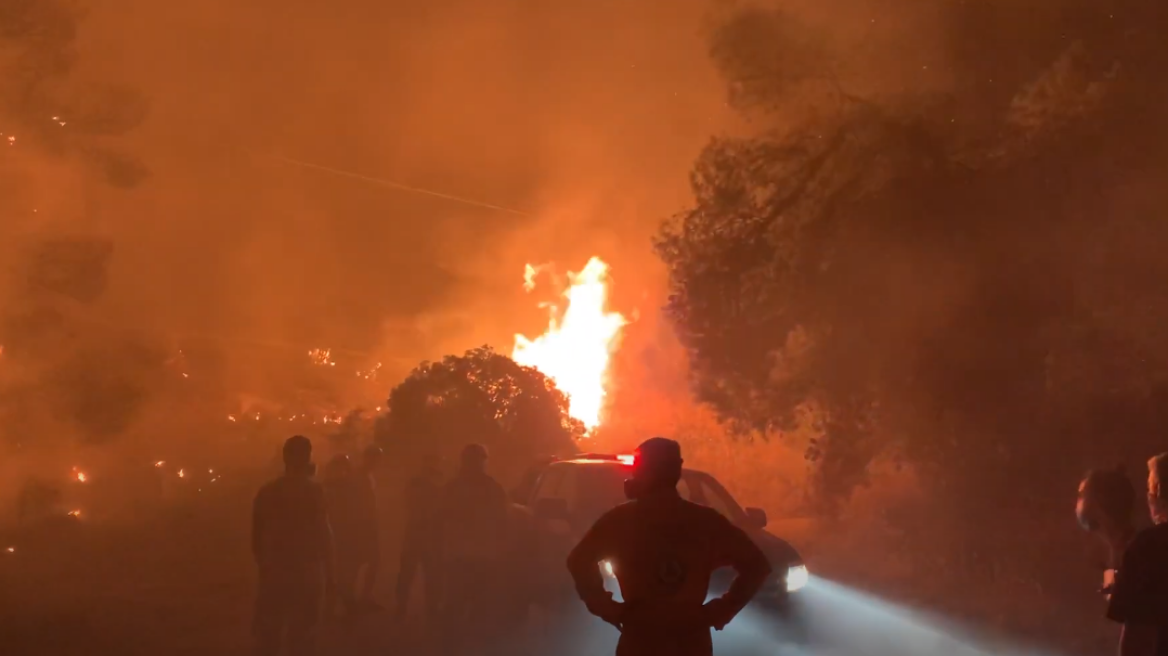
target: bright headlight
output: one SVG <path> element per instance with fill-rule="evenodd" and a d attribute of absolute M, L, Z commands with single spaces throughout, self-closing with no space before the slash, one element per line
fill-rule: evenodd
<path fill-rule="evenodd" d="M 786 582 L 787 592 L 795 592 L 802 589 L 808 584 L 809 578 L 809 573 L 806 565 L 797 565 L 789 568 L 787 573 Z"/>

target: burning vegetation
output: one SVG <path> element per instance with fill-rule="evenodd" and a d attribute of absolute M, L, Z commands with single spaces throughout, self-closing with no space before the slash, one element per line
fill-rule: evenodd
<path fill-rule="evenodd" d="M 568 274 L 570 284 L 563 294 L 565 305 L 549 304 L 551 317 L 547 331 L 533 340 L 517 334 L 511 357 L 521 365 L 534 367 L 547 376 L 568 396 L 570 416 L 582 422 L 588 431 L 595 430 L 601 422 L 609 381 L 610 361 L 619 344 L 621 330 L 627 322 L 623 315 L 608 310 L 608 266 L 599 257 L 592 257 L 580 272 Z M 527 265 L 524 288 L 528 291 L 534 290 L 537 268 Z"/>

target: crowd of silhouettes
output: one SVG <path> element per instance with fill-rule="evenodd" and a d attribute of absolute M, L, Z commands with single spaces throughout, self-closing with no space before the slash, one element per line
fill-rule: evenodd
<path fill-rule="evenodd" d="M 714 510 L 682 499 L 676 489 L 682 473 L 681 448 L 673 441 L 655 437 L 640 446 L 626 491 L 629 501 L 604 514 L 571 553 L 566 565 L 588 610 L 620 630 L 618 655 L 667 654 L 702 656 L 712 653 L 710 630 L 721 630 L 756 594 L 771 571 L 767 559 L 746 533 Z M 257 655 L 315 654 L 317 630 L 322 615 L 351 617 L 380 609 L 371 594 L 379 568 L 378 514 L 373 476 L 382 452 L 370 446 L 355 465 L 345 454 L 332 458 L 318 484 L 309 439 L 294 435 L 283 446 L 284 473 L 261 488 L 254 502 L 252 548 L 260 575 L 254 622 Z M 396 617 L 405 617 L 416 575 L 423 577 L 426 619 L 435 623 L 442 653 L 513 653 L 527 616 L 532 587 L 524 585 L 524 570 L 536 557 L 536 536 L 530 511 L 510 501 L 504 489 L 487 471 L 489 455 L 485 446 L 471 444 L 462 449 L 455 474 L 443 483 L 436 456 L 427 457 L 405 488 L 406 519 L 396 587 Z M 739 574 L 726 596 L 705 602 L 714 569 L 733 566 Z M 618 603 L 604 588 L 598 565 L 608 558 L 622 563 L 616 575 L 625 598 Z"/>
<path fill-rule="evenodd" d="M 771 574 L 771 564 L 750 537 L 718 512 L 682 498 L 677 489 L 684 463 L 678 442 L 658 437 L 644 442 L 636 452 L 623 503 L 603 513 L 571 551 L 566 565 L 586 610 L 619 630 L 618 655 L 710 656 L 713 652 L 711 631 L 723 629 L 749 603 Z M 252 547 L 260 575 L 254 620 L 258 655 L 315 653 L 320 610 L 351 616 L 381 608 L 370 596 L 379 568 L 378 519 L 373 475 L 382 454 L 375 446 L 364 451 L 358 464 L 338 455 L 328 465 L 321 485 L 315 482 L 311 442 L 294 435 L 283 446 L 284 474 L 260 488 L 254 503 Z M 396 585 L 396 616 L 405 617 L 416 576 L 424 578 L 425 617 L 438 626 L 443 653 L 488 653 L 522 629 L 531 595 L 521 570 L 536 558 L 534 524 L 526 507 L 510 502 L 502 486 L 487 471 L 487 448 L 473 443 L 462 450 L 455 475 L 443 482 L 437 456 L 427 457 L 405 488 L 405 528 Z M 1102 592 L 1107 598 L 1107 618 L 1122 625 L 1119 656 L 1168 656 L 1168 453 L 1149 459 L 1146 495 L 1151 524 L 1138 529 L 1135 487 L 1122 468 L 1093 470 L 1080 483 L 1076 514 L 1083 527 L 1098 537 L 1106 552 Z M 726 595 L 706 601 L 713 570 L 729 566 L 738 574 Z M 622 599 L 606 591 L 600 565 L 612 562 Z M 530 488 L 535 481 L 524 480 L 519 488 Z"/>
<path fill-rule="evenodd" d="M 310 441 L 301 435 L 287 439 L 282 450 L 284 473 L 261 488 L 254 502 L 252 541 L 259 577 L 254 626 L 257 654 L 315 654 L 318 625 L 322 617 L 351 618 L 382 609 L 371 595 L 380 567 L 379 521 L 374 474 L 382 456 L 379 448 L 370 446 L 356 464 L 345 454 L 331 458 L 318 484 Z M 521 533 L 510 529 L 510 504 L 502 487 L 487 471 L 487 448 L 473 443 L 463 449 L 456 474 L 443 483 L 436 455 L 427 457 L 405 489 L 405 527 L 396 586 L 396 617 L 406 617 L 415 577 L 423 576 L 426 619 L 436 624 L 444 653 L 461 653 L 468 644 L 477 648 L 502 642 L 501 628 L 516 625 L 517 603 L 498 603 L 500 575 L 512 568 L 517 550 L 513 537 Z"/>

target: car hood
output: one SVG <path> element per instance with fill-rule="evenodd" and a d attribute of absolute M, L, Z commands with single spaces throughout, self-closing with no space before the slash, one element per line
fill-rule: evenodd
<path fill-rule="evenodd" d="M 786 541 L 762 529 L 746 529 L 747 533 L 766 556 L 775 570 L 785 569 L 795 564 L 802 564 L 802 559 L 798 552 Z"/>

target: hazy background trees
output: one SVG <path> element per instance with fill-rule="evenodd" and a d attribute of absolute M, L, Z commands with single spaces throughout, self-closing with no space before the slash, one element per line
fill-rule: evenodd
<path fill-rule="evenodd" d="M 0 308 L 0 341 L 5 347 L 6 370 L 0 375 L 0 412 L 5 413 L 6 436 L 15 442 L 29 442 L 29 433 L 75 434 L 87 441 L 105 441 L 123 432 L 161 376 L 167 355 L 164 344 L 131 331 L 93 324 L 87 309 L 105 293 L 114 249 L 88 202 L 94 186 L 130 190 L 148 176 L 145 164 L 123 145 L 121 138 L 145 121 L 148 105 L 143 95 L 122 85 L 75 78 L 77 29 L 84 16 L 81 4 L 67 0 L 1 0 L 0 5 L 0 207 Z M 64 420 L 65 430 L 45 429 L 48 415 Z M 53 187 L 40 184 L 46 174 L 53 180 Z"/>
<path fill-rule="evenodd" d="M 1155 33 L 1166 24 L 1163 5 L 1136 1 L 1109 3 L 1033 1 L 946 4 L 943 19 L 948 58 L 921 63 L 920 84 L 881 87 L 863 78 L 865 50 L 841 58 L 830 31 L 798 24 L 790 13 L 755 6 L 732 8 L 711 35 L 711 52 L 728 84 L 730 101 L 751 123 L 746 133 L 714 138 L 693 166 L 693 206 L 663 224 L 656 245 L 671 277 L 668 311 L 690 360 L 696 394 L 742 431 L 788 428 L 799 411 L 815 415 L 823 432 L 808 448 L 818 501 L 830 510 L 865 481 L 874 459 L 891 459 L 911 466 L 929 496 L 956 513 L 954 525 L 990 539 L 984 527 L 1007 520 L 1066 516 L 1075 480 L 1090 465 L 1141 460 L 1168 447 L 1167 345 L 1154 337 L 1168 327 L 1168 270 L 1161 254 L 1168 243 L 1164 157 L 1168 138 L 1168 91 L 1154 72 L 1168 61 L 1168 47 Z"/>
<path fill-rule="evenodd" d="M 583 435 L 585 426 L 568 415 L 568 398 L 549 378 L 535 369 L 522 366 L 487 347 L 479 347 L 459 356 L 448 356 L 439 362 L 421 364 L 390 393 L 386 414 L 375 430 L 375 439 L 389 454 L 407 467 L 415 465 L 425 455 L 437 456 L 449 462 L 455 462 L 462 447 L 470 443 L 481 443 L 491 452 L 492 470 L 504 479 L 516 475 L 542 456 L 561 456 L 576 452 L 575 441 Z"/>

